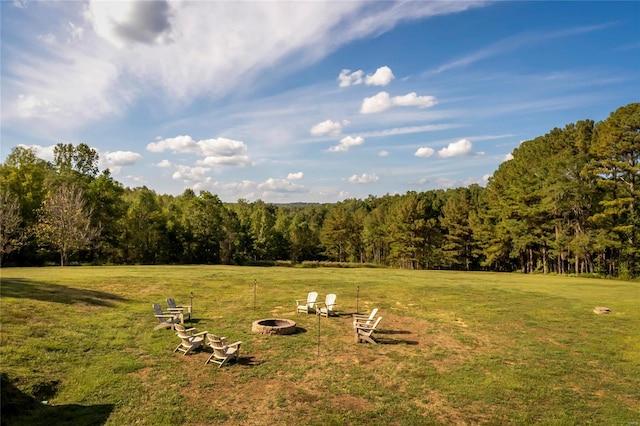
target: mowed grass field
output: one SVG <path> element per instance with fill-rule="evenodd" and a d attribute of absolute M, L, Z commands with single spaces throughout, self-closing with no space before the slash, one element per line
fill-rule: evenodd
<path fill-rule="evenodd" d="M 508 424 L 585 424 L 634 425 L 640 422 L 640 283 L 558 276 L 368 269 L 202 266 L 133 266 L 125 267 L 9 268 L 1 269 L 0 308 L 1 332 L 2 424 L 221 425 Z M 172 352 L 179 340 L 171 330 L 154 330 L 153 301 L 165 306 L 165 298 L 172 297 L 180 304 L 188 304 L 193 292 L 194 327 L 243 342 L 239 362 L 219 368 L 214 364 L 204 365 L 210 353 L 204 350 L 187 356 Z M 295 313 L 295 301 L 314 289 L 323 298 L 328 293 L 337 293 L 338 317 L 323 318 Z M 380 344 L 354 343 L 351 313 L 369 311 L 376 306 L 383 319 L 375 336 Z M 252 321 L 264 318 L 288 318 L 297 322 L 298 333 L 286 336 L 264 336 L 251 333 Z M 612 309 L 609 315 L 594 314 L 596 305 Z"/>

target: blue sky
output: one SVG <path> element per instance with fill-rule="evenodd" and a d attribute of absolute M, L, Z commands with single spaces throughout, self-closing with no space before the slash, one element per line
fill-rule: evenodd
<path fill-rule="evenodd" d="M 443 2 L 273 1 L 251 2 L 107 2 L 1 1 L 1 160 L 17 145 L 35 147 L 40 157 L 51 160 L 55 143 L 85 143 L 99 151 L 101 169 L 110 168 L 115 179 L 130 188 L 145 185 L 161 194 L 180 194 L 187 188 L 211 191 L 225 201 L 326 202 L 486 183 L 487 179 L 521 142 L 582 119 L 603 120 L 618 107 L 640 100 L 640 2 L 554 2 Z"/>

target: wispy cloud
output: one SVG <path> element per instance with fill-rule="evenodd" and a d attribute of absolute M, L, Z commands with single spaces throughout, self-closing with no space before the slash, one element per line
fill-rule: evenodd
<path fill-rule="evenodd" d="M 202 98 L 224 96 L 240 86 L 245 90 L 269 78 L 269 73 L 275 70 L 278 77 L 318 61 L 344 44 L 388 31 L 400 22 L 459 12 L 484 3 L 445 4 L 390 2 L 372 4 L 368 2 L 300 2 L 288 3 L 266 2 L 251 3 L 205 2 L 115 2 L 89 1 L 83 21 L 76 15 L 63 16 L 64 12 L 54 3 L 47 5 L 57 18 L 73 21 L 37 41 L 48 44 L 47 55 L 18 51 L 3 68 L 13 78 L 3 80 L 3 120 L 37 121 L 42 125 L 64 128 L 82 127 L 103 117 L 121 113 L 148 89 L 154 90 L 156 95 L 170 100 L 169 108 L 180 108 Z M 383 67 L 369 77 L 370 84 L 384 84 L 393 77 L 389 68 Z M 28 2 L 22 1 L 14 5 L 25 6 Z"/>
<path fill-rule="evenodd" d="M 398 135 L 411 134 L 416 133 L 429 132 L 452 129 L 464 126 L 460 124 L 432 124 L 434 125 L 410 126 L 402 127 L 366 132 L 361 133 L 361 136 L 366 137 L 384 137 Z"/>
<path fill-rule="evenodd" d="M 452 69 L 464 67 L 489 58 L 505 54 L 518 49 L 560 38 L 568 37 L 601 30 L 609 27 L 613 25 L 611 22 L 606 24 L 576 27 L 555 31 L 544 31 L 524 32 L 511 37 L 506 38 L 478 51 L 466 56 L 459 58 L 440 66 L 430 73 L 441 73 Z"/>

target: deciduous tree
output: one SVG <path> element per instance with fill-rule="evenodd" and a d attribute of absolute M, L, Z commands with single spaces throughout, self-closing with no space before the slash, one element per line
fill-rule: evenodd
<path fill-rule="evenodd" d="M 18 198 L 12 194 L 5 190 L 0 193 L 0 265 L 1 267 L 3 256 L 15 250 L 21 246 L 23 241 L 23 237 L 20 233 L 22 219 L 20 215 Z"/>
<path fill-rule="evenodd" d="M 35 230 L 40 242 L 52 247 L 59 252 L 61 266 L 65 265 L 70 255 L 79 250 L 89 248 L 91 244 L 99 233 L 99 229 L 91 224 L 91 212 L 87 210 L 83 191 L 71 184 L 64 184 L 52 189 L 46 198 L 39 212 L 39 220 Z"/>

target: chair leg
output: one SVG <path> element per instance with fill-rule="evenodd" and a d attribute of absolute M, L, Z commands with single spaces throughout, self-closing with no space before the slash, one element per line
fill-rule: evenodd
<path fill-rule="evenodd" d="M 365 340 L 373 344 L 377 344 L 377 342 L 370 336 L 362 336 Z"/>

